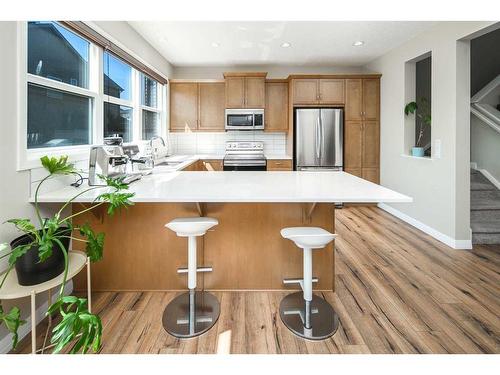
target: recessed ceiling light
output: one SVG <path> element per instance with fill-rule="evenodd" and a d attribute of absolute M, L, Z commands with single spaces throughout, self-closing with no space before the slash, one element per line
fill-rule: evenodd
<path fill-rule="evenodd" d="M 285 42 L 281 44 L 282 49 L 283 48 L 287 48 L 291 46 L 291 43 L 287 42 Z"/>
<path fill-rule="evenodd" d="M 212 47 L 216 48 L 220 46 L 220 44 L 216 42 L 212 42 L 211 45 Z"/>
<path fill-rule="evenodd" d="M 351 45 L 356 46 L 360 46 L 364 45 L 365 42 L 363 41 L 356 41 Z"/>

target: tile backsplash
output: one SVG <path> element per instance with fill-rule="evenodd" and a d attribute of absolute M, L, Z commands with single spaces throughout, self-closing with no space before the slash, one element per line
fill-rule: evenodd
<path fill-rule="evenodd" d="M 286 154 L 286 133 L 267 133 L 255 131 L 239 132 L 187 133 L 178 133 L 172 132 L 168 134 L 168 140 L 171 154 L 224 154 L 226 141 L 264 141 L 264 152 L 268 154 Z"/>

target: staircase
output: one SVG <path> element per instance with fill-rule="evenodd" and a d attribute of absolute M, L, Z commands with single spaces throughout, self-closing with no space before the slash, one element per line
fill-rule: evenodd
<path fill-rule="evenodd" d="M 470 215 L 472 234 L 472 240 L 473 244 L 500 244 L 500 191 L 479 171 L 471 169 L 471 217 Z"/>

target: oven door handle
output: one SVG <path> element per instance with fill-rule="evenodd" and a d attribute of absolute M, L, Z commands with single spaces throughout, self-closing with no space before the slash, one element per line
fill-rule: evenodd
<path fill-rule="evenodd" d="M 226 166 L 266 166 L 266 162 L 265 161 L 263 162 L 224 162 L 223 165 Z"/>

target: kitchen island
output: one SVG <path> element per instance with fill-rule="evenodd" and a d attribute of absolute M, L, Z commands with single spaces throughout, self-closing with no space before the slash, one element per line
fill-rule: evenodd
<path fill-rule="evenodd" d="M 300 276 L 302 271 L 302 253 L 293 243 L 280 237 L 280 229 L 290 226 L 318 226 L 335 233 L 335 203 L 411 202 L 411 198 L 343 172 L 179 172 L 165 171 L 154 169 L 153 174 L 131 184 L 129 190 L 136 194 L 133 198 L 135 205 L 110 217 L 105 215 L 103 206 L 95 212 L 79 217 L 79 222 L 89 221 L 96 231 L 106 232 L 105 253 L 102 261 L 92 266 L 94 290 L 185 290 L 185 276 L 177 274 L 176 269 L 186 266 L 186 240 L 163 226 L 176 217 L 197 216 L 209 216 L 218 219 L 219 224 L 198 240 L 198 265 L 213 266 L 213 272 L 198 274 L 199 286 L 209 290 L 265 290 L 284 289 L 282 279 Z M 319 278 L 315 290 L 334 290 L 335 265 L 333 244 L 314 252 L 314 275 Z M 68 187 L 41 194 L 38 201 L 50 203 L 64 202 L 78 192 L 78 188 Z M 73 205 L 90 205 L 100 192 L 92 191 L 77 198 Z M 76 288 L 84 288 L 86 280 L 76 280 Z M 73 247 L 79 249 L 78 242 Z"/>

